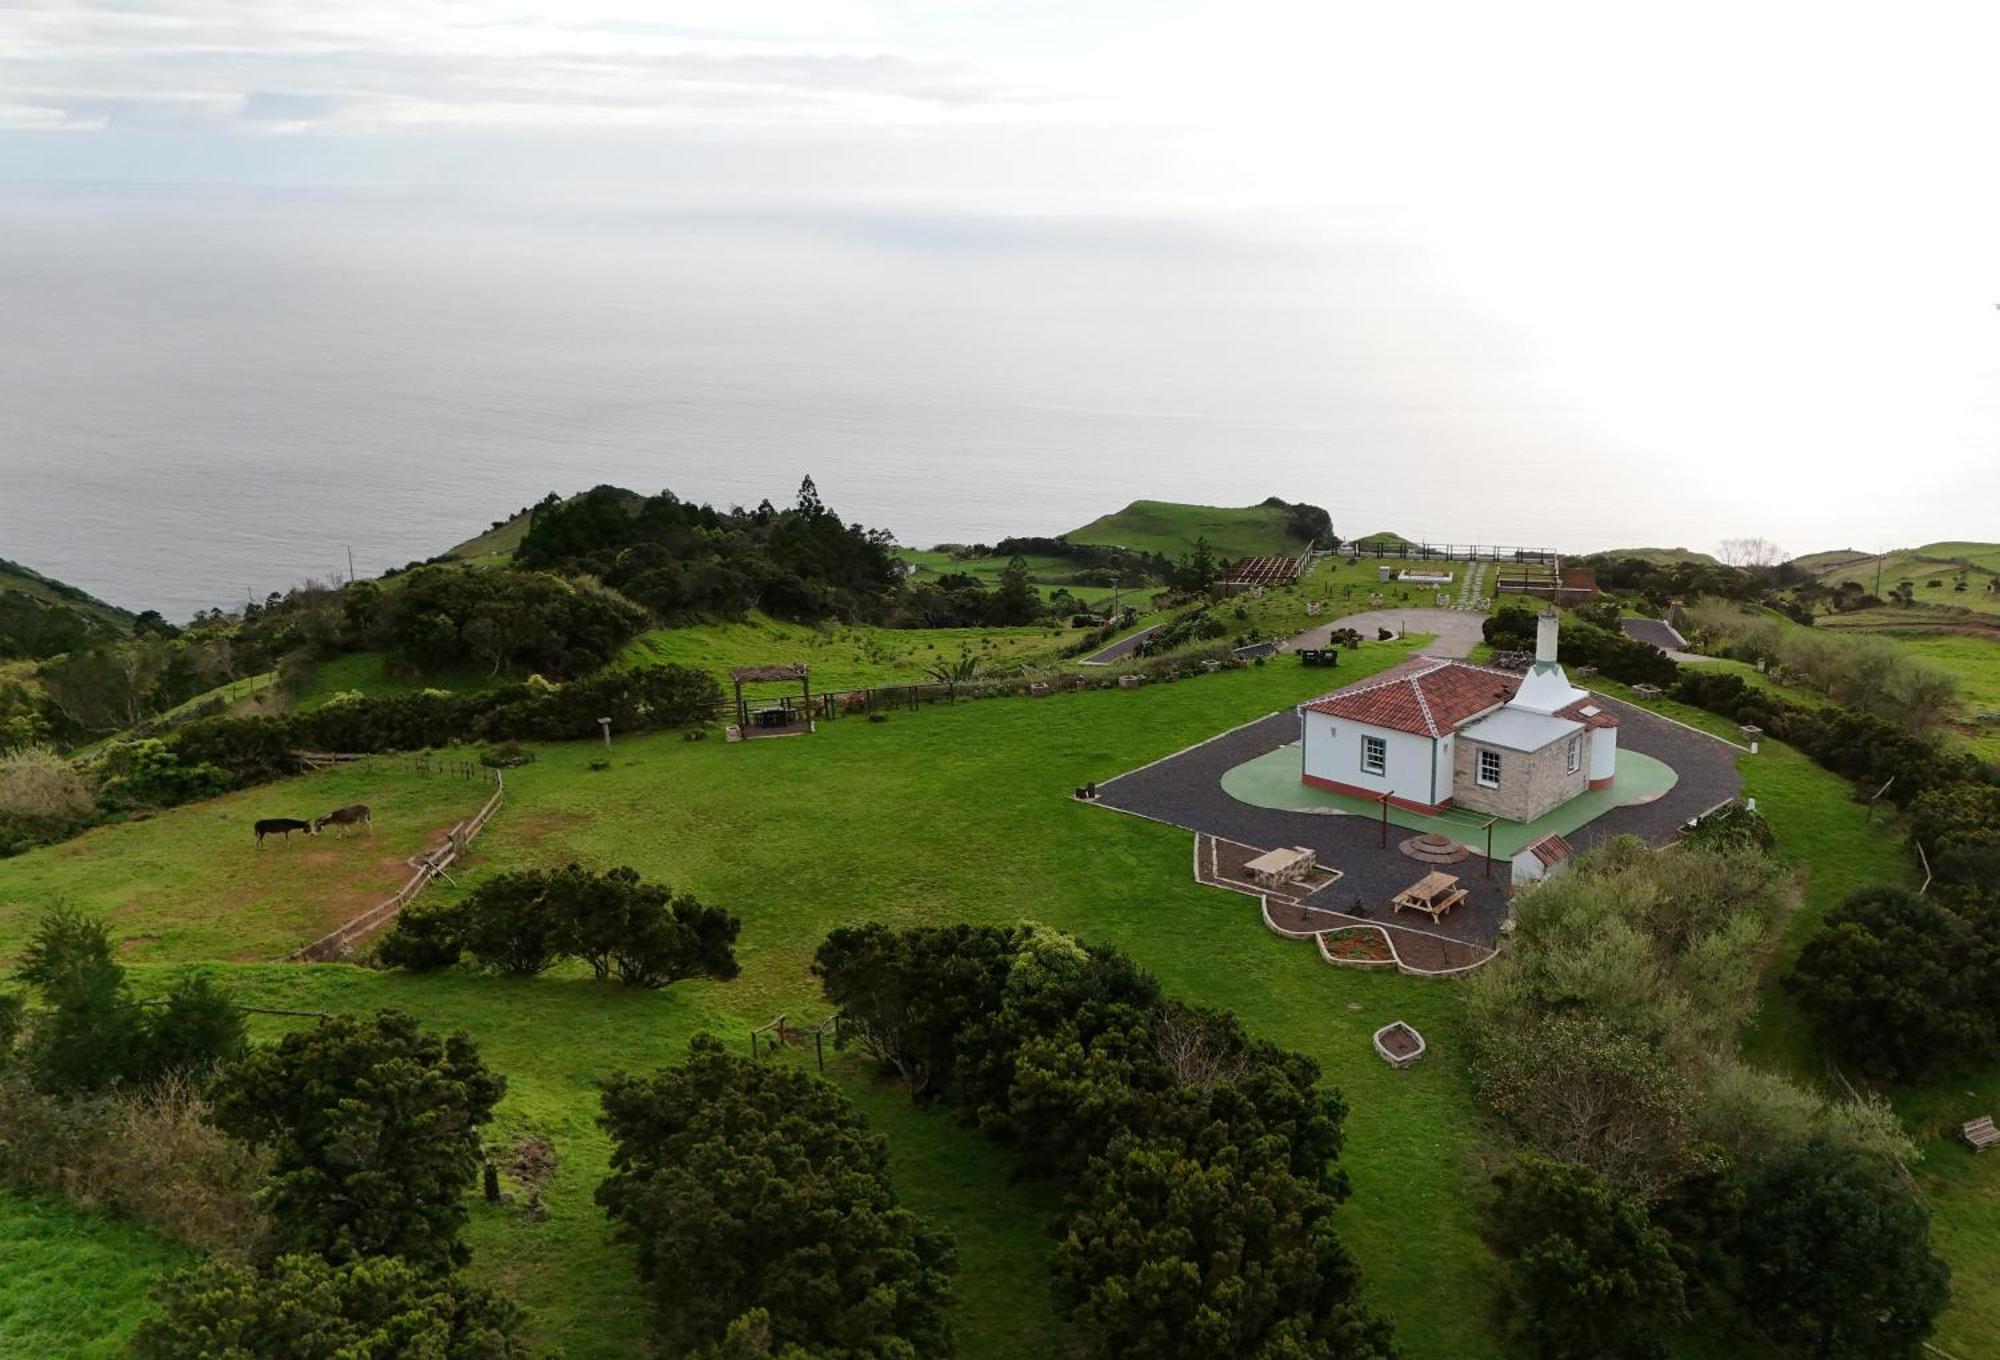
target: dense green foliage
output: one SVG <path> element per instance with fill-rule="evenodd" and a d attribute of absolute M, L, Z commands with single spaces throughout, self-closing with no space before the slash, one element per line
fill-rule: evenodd
<path fill-rule="evenodd" d="M 733 950 L 741 925 L 728 911 L 699 902 L 692 894 L 641 882 L 635 870 L 621 867 L 598 873 L 573 863 L 560 869 L 515 871 L 490 878 L 460 902 L 404 911 L 380 946 L 379 957 L 387 964 L 420 972 L 450 966 L 466 951 L 481 965 L 498 972 L 533 976 L 566 956 L 588 962 L 599 981 L 614 977 L 627 986 L 655 989 L 698 976 L 725 982 L 739 972 Z"/>
<path fill-rule="evenodd" d="M 765 501 L 753 510 L 720 510 L 683 501 L 666 491 L 646 498 L 613 487 L 600 487 L 566 501 L 537 506 L 515 557 L 522 566 L 593 575 L 669 621 L 705 614 L 735 619 L 754 609 L 792 620 L 875 617 L 883 611 L 902 580 L 889 534 L 845 523 L 823 504 L 808 476 L 793 507 L 780 512 Z"/>
<path fill-rule="evenodd" d="M 1335 1166 L 1346 1108 L 1337 1095 L 1318 1089 L 1317 1063 L 1245 1035 L 1232 1015 L 1162 999 L 1157 983 L 1117 950 L 1085 945 L 1045 927 L 847 928 L 831 932 L 814 961 L 827 996 L 843 1008 L 843 1032 L 898 1072 L 912 1093 L 955 1101 L 984 1129 L 1072 1188 L 1051 1268 L 1057 1299 L 1091 1357 L 1142 1355 L 1364 1357 L 1391 1354 L 1387 1326 L 1359 1303 L 1359 1272 L 1332 1227 L 1332 1214 L 1348 1188 Z"/>
<path fill-rule="evenodd" d="M 454 1276 L 422 1271 L 397 1258 L 364 1258 L 333 1265 L 311 1254 L 279 1257 L 268 1274 L 213 1260 L 167 1278 L 156 1291 L 162 1311 L 141 1325 L 131 1345 L 135 1360 L 429 1360 L 504 1360 L 529 1353 L 516 1335 L 522 1323 L 520 1310 L 505 1298 Z"/>
<path fill-rule="evenodd" d="M 606 665 L 648 622 L 645 611 L 627 599 L 588 581 L 571 580 L 544 572 L 481 569 L 454 565 L 433 565 L 405 574 L 396 590 L 387 594 L 373 633 L 394 659 L 423 672 L 449 671 L 472 663 L 486 667 L 490 674 L 536 672 L 559 678 L 581 676 Z"/>
<path fill-rule="evenodd" d="M 2000 1058 L 2000 909 L 1991 902 L 1968 903 L 1962 911 L 1894 886 L 1856 891 L 1826 916 L 1823 926 L 1802 951 L 1786 982 L 1830 1049 L 1871 1076 L 1910 1080 L 1981 1068 Z"/>
<path fill-rule="evenodd" d="M 1610 626 L 1587 610 L 1573 611 L 1562 619 L 1560 649 L 1561 661 L 1570 666 L 1593 666 L 1609 677 L 1631 683 L 1669 684 L 1679 675 L 1679 665 L 1658 649 L 1629 637 L 1617 629 L 1613 608 Z M 1485 641 L 1498 650 L 1531 651 L 1535 649 L 1538 610 L 1510 600 L 1485 620 L 1482 629 Z"/>
<path fill-rule="evenodd" d="M 16 978 L 36 989 L 44 1007 L 27 1026 L 22 1058 L 38 1089 L 64 1096 L 100 1092 L 121 1085 L 148 1085 L 176 1075 L 198 1078 L 245 1046 L 244 1024 L 226 995 L 204 975 L 188 974 L 175 981 L 161 1006 L 146 1008 L 135 1003 L 103 922 L 60 904 L 45 912 L 15 971 Z M 17 1004 L 0 1017 L 0 1037 L 10 1041 L 21 1022 Z"/>
<path fill-rule="evenodd" d="M 370 1256 L 400 1256 L 428 1268 L 462 1263 L 470 1254 L 458 1239 L 467 1217 L 462 1201 L 481 1163 L 479 1133 L 505 1089 L 505 1080 L 489 1072 L 463 1032 L 442 1038 L 426 1033 L 408 1015 L 386 1010 L 367 1020 L 340 1015 L 246 1054 L 226 1068 L 216 1093 L 215 1122 L 233 1137 L 272 1150 L 272 1176 L 262 1195 L 285 1250 L 314 1253 L 337 1265 Z"/>
<path fill-rule="evenodd" d="M 907 1360 L 950 1355 L 953 1344 L 943 1310 L 954 1265 L 950 1238 L 899 1205 L 889 1178 L 886 1144 L 833 1086 L 804 1072 L 727 1055 L 715 1039 L 693 1039 L 686 1063 L 643 1078 L 618 1075 L 604 1085 L 602 1122 L 614 1141 L 612 1173 L 596 1193 L 622 1238 L 636 1245 L 641 1275 L 655 1293 L 657 1333 L 667 1354 L 680 1357 L 719 1343 L 756 1312 L 772 1348 L 797 1345 L 826 1360 Z"/>
<path fill-rule="evenodd" d="M 274 717 L 204 719 L 177 731 L 171 744 L 183 765 L 210 765 L 229 771 L 240 784 L 260 782 L 297 770 L 296 750 L 375 752 L 425 749 L 476 740 L 573 740 L 598 735 L 600 718 L 610 717 L 614 731 L 626 733 L 685 726 L 710 720 L 721 700 L 720 687 L 710 675 L 687 667 L 664 665 L 632 671 L 609 672 L 561 685 L 527 683 L 466 695 L 429 691 L 386 698 L 354 698 L 306 712 Z"/>
<path fill-rule="evenodd" d="M 1494 1178 L 1498 1193 L 1490 1215 L 1493 1243 L 1508 1262 L 1508 1299 L 1512 1331 L 1525 1350 L 1540 1360 L 1654 1360 L 1665 1355 L 1665 1330 L 1681 1322 L 1685 1306 L 1684 1281 L 1669 1234 L 1655 1224 L 1644 1201 L 1615 1191 L 1587 1167 L 1527 1155 Z"/>
<path fill-rule="evenodd" d="M 1742 1301 L 1746 1314 L 1761 1333 L 1813 1360 L 1915 1360 L 1949 1298 L 1949 1270 L 1930 1250 L 1928 1212 L 1885 1162 L 1856 1149 L 1816 1140 L 1773 1162 L 1747 1181 L 1738 1248 L 1742 1263 Z"/>

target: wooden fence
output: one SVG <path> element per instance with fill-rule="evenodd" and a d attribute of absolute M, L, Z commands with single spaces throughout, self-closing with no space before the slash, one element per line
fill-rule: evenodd
<path fill-rule="evenodd" d="M 453 825 L 439 844 L 411 860 L 414 872 L 395 893 L 287 957 L 289 962 L 323 962 L 347 956 L 354 942 L 387 922 L 436 878 L 458 861 L 501 804 L 505 793 L 503 774 L 497 769 L 492 771 L 495 788 L 490 798 L 472 818 Z M 335 760 L 357 757 L 331 757 Z"/>

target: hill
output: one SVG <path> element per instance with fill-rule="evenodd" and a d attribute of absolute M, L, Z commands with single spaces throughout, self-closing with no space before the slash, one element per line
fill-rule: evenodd
<path fill-rule="evenodd" d="M 1307 547 L 1307 540 L 1287 527 L 1292 507 L 1274 500 L 1241 508 L 1203 506 L 1161 501 L 1139 500 L 1114 513 L 1099 518 L 1063 536 L 1073 542 L 1111 545 L 1178 557 L 1190 551 L 1197 538 L 1206 538 L 1218 559 L 1269 554 L 1295 554 Z"/>
<path fill-rule="evenodd" d="M 86 644 L 130 634 L 135 614 L 107 603 L 77 588 L 5 559 L 0 559 L 0 658 L 37 658 L 49 656 Z"/>
<path fill-rule="evenodd" d="M 1905 580 L 1910 583 L 1915 604 L 1953 606 L 1988 614 L 2000 614 L 2000 591 L 1992 588 L 2000 576 L 2000 542 L 1943 541 L 1912 548 L 1897 549 L 1877 557 L 1861 556 L 1815 568 L 1822 583 L 1832 588 L 1850 580 L 1873 592 L 1879 583 L 1885 597 Z M 1814 554 L 1814 558 L 1832 558 L 1833 554 Z"/>
<path fill-rule="evenodd" d="M 1718 560 L 1710 554 L 1681 547 L 1666 548 L 1644 547 L 1606 549 L 1595 556 L 1642 559 L 1663 566 L 1668 566 L 1678 563 L 1694 563 L 1704 565 L 1719 565 Z"/>

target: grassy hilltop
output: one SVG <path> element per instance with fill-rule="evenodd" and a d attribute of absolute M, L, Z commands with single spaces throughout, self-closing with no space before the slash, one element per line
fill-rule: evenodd
<path fill-rule="evenodd" d="M 1188 551 L 1197 538 L 1206 538 L 1218 559 L 1271 554 L 1296 554 L 1304 549 L 1307 541 L 1287 530 L 1287 507 L 1267 503 L 1244 507 L 1217 507 L 1138 499 L 1119 511 L 1099 517 L 1063 536 L 1073 542 L 1118 546 L 1175 557 Z"/>

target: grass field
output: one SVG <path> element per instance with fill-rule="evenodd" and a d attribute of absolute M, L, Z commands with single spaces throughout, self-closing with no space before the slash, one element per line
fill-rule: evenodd
<path fill-rule="evenodd" d="M 65 1360 L 104 1360 L 123 1355 L 131 1332 L 150 1309 L 148 1293 L 157 1276 L 191 1260 L 192 1254 L 132 1226 L 45 1199 L 24 1199 L 0 1190 L 0 1355 L 21 1360 L 61 1357 Z"/>
<path fill-rule="evenodd" d="M 948 573 L 961 573 L 980 578 L 990 590 L 997 587 L 1012 558 L 997 556 L 958 558 L 949 553 L 930 550 L 903 549 L 896 555 L 911 566 L 911 580 L 921 584 Z M 1090 605 L 1111 600 L 1115 592 L 1111 586 L 1065 584 L 1065 579 L 1082 570 L 1078 563 L 1057 557 L 1035 555 L 1022 558 L 1031 581 L 1045 598 L 1060 588 Z M 1127 583 L 1119 593 L 1121 602 L 1143 607 L 1145 600 L 1160 587 Z"/>
<path fill-rule="evenodd" d="M 1875 593 L 1878 581 L 1883 598 L 1902 581 L 1910 580 L 1917 603 L 1966 607 L 1981 613 L 2000 615 L 2000 594 L 1987 588 L 2000 572 L 2000 543 L 1950 541 L 1890 552 L 1879 559 L 1871 557 L 1834 566 L 1823 571 L 1818 578 L 1829 587 L 1852 581 Z M 1961 593 L 1954 588 L 1962 573 L 1968 588 Z"/>
<path fill-rule="evenodd" d="M 144 820 L 99 827 L 69 841 L 0 862 L 0 962 L 17 954 L 38 906 L 61 898 L 104 916 L 128 960 L 274 960 L 282 957 L 393 892 L 409 875 L 407 857 L 435 843 L 448 827 L 476 812 L 491 792 L 486 783 L 444 775 L 420 775 L 397 757 L 385 757 L 312 776 L 239 792 Z M 308 818 L 357 801 L 372 806 L 374 831 L 254 842 L 251 823 L 266 816 Z"/>
<path fill-rule="evenodd" d="M 0 592 L 16 593 L 50 605 L 63 605 L 100 623 L 119 634 L 129 633 L 135 618 L 132 612 L 103 601 L 79 588 L 44 575 L 26 566 L 0 558 Z"/>
<path fill-rule="evenodd" d="M 731 667 L 802 662 L 808 666 L 815 691 L 910 683 L 923 680 L 930 665 L 969 654 L 980 658 L 982 669 L 1007 670 L 1029 662 L 1052 661 L 1071 633 L 1051 627 L 938 629 L 895 629 L 861 626 L 814 627 L 754 615 L 740 623 L 714 623 L 648 632 L 628 645 L 617 664 L 629 666 L 674 663 L 707 669 L 726 684 Z"/>
<path fill-rule="evenodd" d="M 315 710 L 342 693 L 353 692 L 373 697 L 390 697 L 434 688 L 470 694 L 509 683 L 512 677 L 491 675 L 485 668 L 475 667 L 420 678 L 392 673 L 387 655 L 380 652 L 353 652 L 315 663 L 305 684 L 292 697 L 291 707 L 297 711 Z"/>
<path fill-rule="evenodd" d="M 346 1012 L 398 1005 L 437 1025 L 466 1028 L 510 1084 L 493 1137 L 535 1132 L 554 1141 L 560 1165 L 544 1219 L 476 1203 L 471 1236 L 477 1274 L 512 1286 L 570 1360 L 638 1353 L 647 1325 L 627 1250 L 611 1244 L 591 1196 L 608 1151 L 594 1123 L 594 1083 L 609 1072 L 674 1062 L 692 1033 L 711 1028 L 734 1042 L 779 1011 L 808 1020 L 825 1013 L 807 969 L 816 942 L 836 923 L 1038 920 L 1125 948 L 1176 994 L 1234 1009 L 1252 1031 L 1315 1055 L 1352 1105 L 1345 1162 L 1356 1187 L 1340 1225 L 1411 1360 L 1499 1356 L 1491 1321 L 1497 1270 L 1476 1232 L 1483 1159 L 1492 1147 L 1466 1091 L 1459 995 L 1450 984 L 1333 968 L 1260 927 L 1252 900 L 1193 884 L 1186 833 L 1071 801 L 1067 793 L 1319 691 L 1324 675 L 1276 662 L 1171 685 L 934 707 L 880 724 L 838 720 L 811 738 L 732 745 L 655 735 L 619 741 L 608 769 L 593 771 L 594 743 L 552 747 L 509 777 L 510 800 L 479 843 L 460 892 L 501 868 L 562 862 L 623 863 L 739 912 L 741 978 L 636 995 L 565 972 L 519 982 L 456 972 L 423 978 L 348 966 L 229 965 L 220 969 L 248 1002 Z M 1054 1199 L 1047 1184 L 1017 1177 L 1009 1157 L 936 1112 L 915 1110 L 846 1057 L 832 1073 L 889 1137 L 898 1189 L 958 1233 L 960 1353 L 975 1359 L 1061 1353 L 1042 1268 Z M 248 812 L 210 803 L 0 863 L 0 941 L 17 940 L 31 908 L 57 894 L 109 908 L 149 883 L 176 885 L 145 908 L 175 928 L 159 932 L 128 910 L 115 930 L 155 934 L 130 952 L 141 988 L 164 987 L 177 962 L 272 955 L 245 946 L 272 939 L 270 888 L 206 846 Z M 1846 784 L 1775 743 L 1742 765 L 1789 858 L 1807 868 L 1806 906 L 1789 922 L 1784 949 L 1794 949 L 1817 914 L 1853 886 L 1908 874 L 1894 830 L 1848 801 Z M 1966 1360 L 1976 1357 L 1996 1302 L 1992 1211 L 2000 1171 L 1938 1146 L 1923 1172 L 1959 1292 L 1939 1342 Z M 1803 1030 L 1774 987 L 1746 1045 L 1758 1062 L 1814 1076 Z M 1367 1038 L 1392 1017 L 1417 1025 L 1431 1045 L 1424 1063 L 1400 1073 L 1374 1059 Z M 270 804 L 343 800 L 364 771 L 341 771 L 260 790 Z M 1357 678 L 1409 654 L 1403 645 L 1370 645 L 1342 660 L 1342 679 Z M 1942 1119 L 1964 1101 L 1954 1090 L 1899 1099 L 1910 1116 Z M 460 782 L 433 778 L 383 796 L 406 799 Z M 1669 704 L 1658 707 L 1732 736 L 1731 725 Z M 132 1289 L 158 1262 L 131 1268 Z M 201 902 L 198 921 L 174 919 Z"/>
<path fill-rule="evenodd" d="M 1670 566 L 1681 563 L 1695 563 L 1705 565 L 1717 565 L 1717 559 L 1711 554 L 1682 547 L 1667 548 L 1645 547 L 1604 549 L 1600 555 L 1621 558 L 1637 558 L 1662 566 Z"/>
<path fill-rule="evenodd" d="M 1879 634 L 1907 653 L 1917 656 L 1952 675 L 1958 683 L 1964 704 L 1964 720 L 1957 728 L 1972 748 L 1987 759 L 2000 761 L 2000 635 L 1959 635 L 1939 633 L 1889 632 Z"/>
<path fill-rule="evenodd" d="M 1244 556 L 1299 553 L 1307 544 L 1286 531 L 1286 509 L 1271 506 L 1215 507 L 1138 499 L 1121 510 L 1099 518 L 1063 536 L 1073 542 L 1115 545 L 1177 558 L 1191 550 L 1197 538 L 1206 538 L 1219 562 Z"/>

